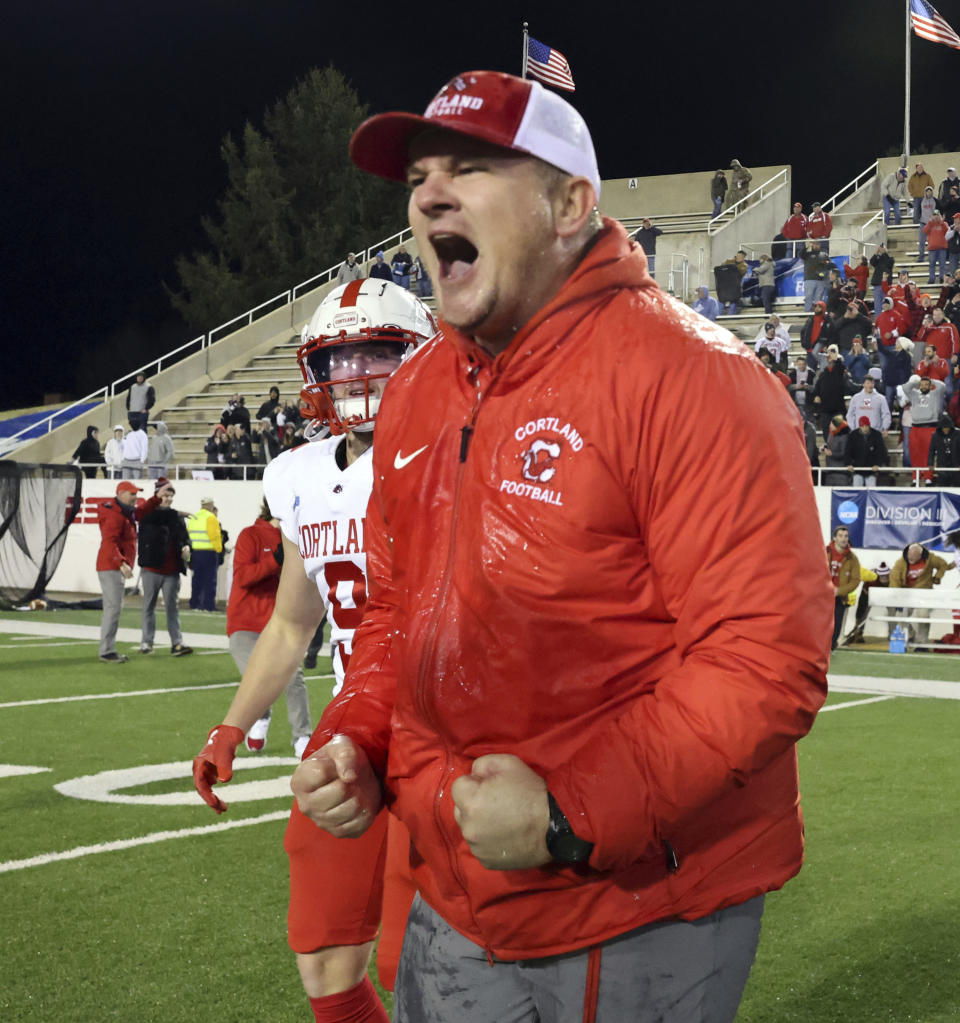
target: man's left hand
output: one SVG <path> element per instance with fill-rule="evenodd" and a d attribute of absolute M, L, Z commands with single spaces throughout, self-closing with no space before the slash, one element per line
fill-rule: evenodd
<path fill-rule="evenodd" d="M 549 808 L 546 781 L 519 758 L 507 754 L 493 754 L 478 758 L 473 762 L 471 774 L 462 776 L 454 782 L 451 792 L 455 807 L 455 819 L 473 854 L 484 867 L 497 870 L 526 869 L 540 866 L 553 861 L 546 847 L 546 835 L 549 823 Z"/>

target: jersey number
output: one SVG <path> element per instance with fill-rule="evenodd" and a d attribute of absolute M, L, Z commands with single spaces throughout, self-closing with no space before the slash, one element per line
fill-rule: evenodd
<path fill-rule="evenodd" d="M 366 581 L 363 571 L 354 563 L 350 561 L 325 562 L 324 569 L 324 576 L 328 589 L 328 600 L 333 612 L 333 619 L 339 628 L 352 631 L 358 627 L 362 618 L 366 597 Z"/>

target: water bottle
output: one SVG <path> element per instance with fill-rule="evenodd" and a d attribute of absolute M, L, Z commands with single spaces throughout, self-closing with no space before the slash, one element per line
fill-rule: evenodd
<path fill-rule="evenodd" d="M 904 630 L 898 623 L 891 632 L 889 643 L 889 652 L 892 654 L 902 654 L 906 652 L 906 635 Z"/>

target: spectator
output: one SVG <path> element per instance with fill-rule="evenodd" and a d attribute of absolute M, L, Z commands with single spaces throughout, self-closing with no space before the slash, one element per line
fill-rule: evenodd
<path fill-rule="evenodd" d="M 885 294 L 884 283 L 889 281 L 892 277 L 895 260 L 887 251 L 884 245 L 880 244 L 870 259 L 870 264 L 873 269 L 871 284 L 873 288 L 873 311 L 876 316 L 882 306 L 882 300 Z"/>
<path fill-rule="evenodd" d="M 859 423 L 860 418 L 866 416 L 872 428 L 881 431 L 885 437 L 891 425 L 891 414 L 886 398 L 875 389 L 876 381 L 873 376 L 867 375 L 863 381 L 862 389 L 851 397 L 847 415 L 847 422 L 851 429 L 855 429 Z"/>
<path fill-rule="evenodd" d="M 752 179 L 752 175 L 748 169 L 742 166 L 739 160 L 733 159 L 731 163 L 731 185 L 726 194 L 724 202 L 724 209 L 729 209 L 748 196 Z M 742 212 L 742 209 L 736 212 Z"/>
<path fill-rule="evenodd" d="M 859 561 L 849 545 L 849 529 L 844 526 L 838 526 L 834 530 L 831 542 L 826 549 L 828 563 L 834 590 L 834 628 L 831 649 L 836 649 L 842 630 L 844 618 L 848 604 L 848 598 L 860 584 L 860 570 Z"/>
<path fill-rule="evenodd" d="M 750 269 L 746 259 L 746 255 L 745 251 L 741 249 L 734 256 L 723 261 L 723 266 L 735 266 L 740 280 L 739 294 L 742 294 L 742 281 L 744 277 L 748 275 Z M 728 302 L 721 301 L 721 311 L 733 315 L 737 313 L 739 298 L 738 296 L 737 300 Z"/>
<path fill-rule="evenodd" d="M 160 420 L 150 427 L 150 434 L 148 438 L 148 452 L 147 456 L 148 470 L 148 478 L 155 480 L 166 477 L 169 464 L 173 461 L 175 454 L 174 444 L 168 432 L 168 428 L 164 421 Z"/>
<path fill-rule="evenodd" d="M 276 426 L 277 415 L 282 409 L 279 388 L 275 385 L 270 387 L 268 394 L 268 398 L 262 403 L 257 412 L 257 419 L 262 421 L 265 417 L 269 419 L 272 425 Z"/>
<path fill-rule="evenodd" d="M 693 310 L 711 321 L 715 322 L 720 315 L 721 307 L 719 302 L 714 298 L 710 296 L 708 287 L 702 285 L 697 288 L 697 297 L 692 304 Z"/>
<path fill-rule="evenodd" d="M 647 265 L 649 273 L 655 277 L 656 239 L 664 233 L 660 228 L 653 226 L 650 218 L 643 218 L 641 226 L 634 235 L 634 240 L 638 242 L 647 257 Z"/>
<path fill-rule="evenodd" d="M 83 468 L 84 476 L 89 479 L 96 478 L 98 466 L 103 465 L 105 478 L 108 475 L 104 456 L 101 452 L 99 441 L 99 432 L 97 426 L 88 426 L 86 430 L 86 437 L 79 444 L 73 455 L 74 464 L 80 464 Z"/>
<path fill-rule="evenodd" d="M 880 467 L 888 464 L 889 458 L 883 434 L 871 426 L 870 416 L 863 415 L 858 418 L 858 429 L 851 431 L 847 441 L 846 453 L 848 461 L 848 470 L 853 474 L 852 479 L 853 486 L 860 487 L 875 488 L 877 484 L 877 477 Z"/>
<path fill-rule="evenodd" d="M 113 429 L 113 435 L 106 445 L 104 451 L 104 455 L 106 466 L 106 473 L 110 479 L 122 479 L 122 474 L 124 429 L 122 424 L 117 423 Z"/>
<path fill-rule="evenodd" d="M 950 201 L 950 195 L 952 190 L 960 187 L 960 180 L 954 167 L 948 167 L 945 179 L 942 181 L 937 194 L 937 198 L 941 208 Z"/>
<path fill-rule="evenodd" d="M 918 240 L 918 256 L 922 262 L 926 257 L 927 235 L 924 228 L 932 219 L 937 209 L 936 202 L 932 187 L 927 187 L 919 201 Z"/>
<path fill-rule="evenodd" d="M 250 425 L 250 414 L 245 405 L 245 397 L 235 392 L 230 398 L 224 408 L 221 415 L 221 424 L 227 427 L 234 425 L 244 425 L 249 432 Z"/>
<path fill-rule="evenodd" d="M 851 474 L 844 470 L 848 463 L 846 452 L 847 443 L 851 432 L 843 415 L 837 414 L 829 420 L 826 442 L 821 449 L 825 456 L 824 462 L 825 470 L 822 476 L 822 482 L 824 486 L 843 487 L 849 486 L 851 482 Z M 841 468 L 845 471 L 835 471 Z"/>
<path fill-rule="evenodd" d="M 754 270 L 764 311 L 769 317 L 772 313 L 773 302 L 776 295 L 775 272 L 775 266 L 769 254 L 764 253 L 759 256 L 759 261 Z"/>
<path fill-rule="evenodd" d="M 948 225 L 941 215 L 939 211 L 934 211 L 929 222 L 924 225 L 921 230 L 926 237 L 929 248 L 929 267 L 928 284 L 936 283 L 937 277 L 937 268 L 939 265 L 939 283 L 943 283 L 945 274 L 947 270 L 947 239 Z"/>
<path fill-rule="evenodd" d="M 818 202 L 814 202 L 808 222 L 807 237 L 811 239 L 819 241 L 821 250 L 825 253 L 829 253 L 829 241 L 832 230 L 832 219 L 829 214 L 822 210 L 822 205 Z"/>
<path fill-rule="evenodd" d="M 430 298 L 433 294 L 433 290 L 432 283 L 427 270 L 419 254 L 414 261 L 414 271 L 416 275 L 417 285 L 417 291 L 420 298 Z"/>
<path fill-rule="evenodd" d="M 206 465 L 215 467 L 213 471 L 215 479 L 225 479 L 225 471 L 224 467 L 227 461 L 228 443 L 226 428 L 218 422 L 214 428 L 213 432 L 205 443 L 204 450 L 206 457 Z"/>
<path fill-rule="evenodd" d="M 918 162 L 915 166 L 915 172 L 908 178 L 907 189 L 912 201 L 913 209 L 913 219 L 915 224 L 923 223 L 921 216 L 921 205 L 926 189 L 929 188 L 932 196 L 934 185 L 934 180 L 930 174 L 926 172 L 922 164 Z"/>
<path fill-rule="evenodd" d="M 911 404 L 912 422 L 909 434 L 909 446 L 910 466 L 915 469 L 927 466 L 930 443 L 944 409 L 945 401 L 945 386 L 943 382 L 914 374 L 903 387 L 904 398 Z M 921 478 L 929 485 L 931 473 L 924 473 Z"/>
<path fill-rule="evenodd" d="M 239 533 L 234 550 L 234 575 L 227 606 L 227 633 L 230 651 L 241 677 L 245 673 L 258 638 L 270 621 L 276 602 L 284 554 L 279 522 L 272 514 L 264 498 L 257 519 Z M 285 687 L 285 697 L 295 756 L 301 759 L 312 732 L 308 696 L 302 669 L 298 663 Z M 246 734 L 245 744 L 250 751 L 258 752 L 265 748 L 272 710 L 268 707 L 264 715 L 255 721 Z"/>
<path fill-rule="evenodd" d="M 807 422 L 813 419 L 815 410 L 812 401 L 815 378 L 815 371 L 807 366 L 807 355 L 799 354 L 796 359 L 794 368 L 790 369 L 788 375 L 790 381 L 788 390 L 802 415 Z M 816 442 L 814 441 L 813 452 L 816 457 Z"/>
<path fill-rule="evenodd" d="M 855 384 L 862 385 L 871 367 L 871 360 L 869 355 L 864 349 L 861 336 L 855 334 L 850 351 L 843 355 L 843 361 L 851 378 Z"/>
<path fill-rule="evenodd" d="M 828 312 L 835 315 L 842 314 L 849 303 L 855 299 L 855 290 L 842 279 L 841 272 L 835 267 L 831 267 L 828 273 L 826 303 Z"/>
<path fill-rule="evenodd" d="M 802 328 L 800 339 L 801 345 L 807 353 L 810 367 L 815 370 L 819 368 L 819 353 L 829 345 L 834 343 L 834 320 L 826 314 L 826 307 L 824 302 L 814 302 L 812 314 L 805 322 Z"/>
<path fill-rule="evenodd" d="M 175 491 L 168 479 L 162 477 L 156 480 L 155 497 L 159 498 L 159 505 L 143 516 L 140 523 L 138 561 L 141 568 L 140 582 L 143 594 L 140 654 L 150 654 L 153 649 L 156 625 L 155 612 L 158 596 L 162 591 L 167 628 L 173 656 L 181 656 L 193 653 L 193 649 L 183 644 L 178 605 L 180 582 L 180 575 L 186 575 L 191 553 L 188 534 L 181 514 L 172 508 Z"/>
<path fill-rule="evenodd" d="M 723 209 L 724 198 L 728 188 L 727 180 L 723 170 L 721 169 L 716 171 L 715 175 L 711 180 L 710 193 L 713 206 L 712 218 L 718 217 Z"/>
<path fill-rule="evenodd" d="M 858 336 L 864 338 L 870 335 L 873 329 L 870 319 L 861 312 L 855 302 L 850 302 L 844 312 L 843 316 L 834 318 L 833 323 L 833 332 L 834 342 L 842 354 L 851 350 L 854 338 Z"/>
<path fill-rule="evenodd" d="M 947 319 L 944 310 L 938 307 L 934 307 L 931 313 L 929 323 L 924 322 L 917 336 L 914 340 L 923 346 L 932 345 L 940 357 L 950 362 L 960 353 L 960 334 L 957 327 Z"/>
<path fill-rule="evenodd" d="M 811 312 L 815 301 L 826 301 L 827 295 L 827 277 L 832 264 L 827 254 L 821 251 L 819 242 L 813 241 L 801 253 L 804 269 L 804 309 L 807 313 Z"/>
<path fill-rule="evenodd" d="M 895 347 L 897 339 L 901 336 L 900 328 L 902 324 L 899 316 L 894 310 L 894 300 L 888 295 L 883 298 L 881 311 L 876 317 L 876 334 L 878 353 L 882 367 L 888 354 Z"/>
<path fill-rule="evenodd" d="M 902 556 L 893 564 L 890 576 L 890 588 L 932 589 L 935 584 L 939 583 L 945 572 L 951 567 L 947 561 L 932 553 L 920 544 L 912 543 L 903 548 Z M 915 625 L 908 627 L 911 642 L 914 644 L 916 652 L 921 652 L 928 639 L 929 631 L 929 621 L 917 621 Z M 931 608 L 918 608 L 907 609 L 907 616 L 916 619 L 929 618 Z"/>
<path fill-rule="evenodd" d="M 832 419 L 838 415 L 845 416 L 846 410 L 845 396 L 854 392 L 855 388 L 847 373 L 836 345 L 832 344 L 826 348 L 826 364 L 820 371 L 815 382 L 813 394 L 813 402 L 818 414 L 819 421 L 818 425 L 827 440 Z"/>
<path fill-rule="evenodd" d="M 136 374 L 135 381 L 130 387 L 126 399 L 126 407 L 128 411 L 128 421 L 132 431 L 139 429 L 145 431 L 148 420 L 149 411 L 155 403 L 156 398 L 154 388 L 146 382 L 145 376 L 142 372 Z"/>
<path fill-rule="evenodd" d="M 950 372 L 950 363 L 945 359 L 939 356 L 935 347 L 928 343 L 924 349 L 924 357 L 917 363 L 916 372 L 921 378 L 928 377 L 946 382 Z"/>
<path fill-rule="evenodd" d="M 369 278 L 392 281 L 393 277 L 390 266 L 385 261 L 385 255 L 382 249 L 376 253 L 375 259 L 369 269 Z"/>
<path fill-rule="evenodd" d="M 785 389 L 789 390 L 790 383 L 790 379 L 788 375 L 780 370 L 773 353 L 765 347 L 761 346 L 756 352 L 757 357 L 767 370 L 774 375 Z"/>
<path fill-rule="evenodd" d="M 252 442 L 255 449 L 255 460 L 260 464 L 265 466 L 280 453 L 280 443 L 275 426 L 271 422 L 268 416 L 259 420 L 259 428 L 254 430 L 252 437 Z"/>
<path fill-rule="evenodd" d="M 287 423 L 284 427 L 281 442 L 281 452 L 297 446 L 304 441 L 302 436 L 298 437 L 296 429 L 293 423 Z"/>
<path fill-rule="evenodd" d="M 789 336 L 781 326 L 778 334 L 778 324 L 768 320 L 762 327 L 755 340 L 755 352 L 759 356 L 761 349 L 765 349 L 770 353 L 771 359 L 778 369 L 786 365 L 786 356 L 790 346 Z"/>
<path fill-rule="evenodd" d="M 860 301 L 865 298 L 867 288 L 867 284 L 870 274 L 870 268 L 866 256 L 862 255 L 859 262 L 856 266 L 852 266 L 848 263 L 844 264 L 843 270 L 846 277 L 856 284 L 856 296 Z"/>
<path fill-rule="evenodd" d="M 893 350 L 888 352 L 882 366 L 882 377 L 885 393 L 892 396 L 897 393 L 897 388 L 906 382 L 912 374 L 912 356 L 914 344 L 909 338 L 900 337 L 896 341 Z"/>
<path fill-rule="evenodd" d="M 288 425 L 292 425 L 295 431 L 299 429 L 302 425 L 302 419 L 299 402 L 297 399 L 292 398 L 284 402 L 282 411 L 277 416 L 277 424 L 278 428 L 284 428 Z"/>
<path fill-rule="evenodd" d="M 889 225 L 891 221 L 891 213 L 895 224 L 899 225 L 901 221 L 901 204 L 907 197 L 906 179 L 907 175 L 906 169 L 901 167 L 885 176 L 881 183 L 881 193 L 884 223 Z"/>
<path fill-rule="evenodd" d="M 952 223 L 955 216 L 960 210 L 960 188 L 956 187 L 949 188 L 948 196 L 946 201 L 939 204 L 941 213 L 947 223 Z"/>
<path fill-rule="evenodd" d="M 215 610 L 218 556 L 224 549 L 223 536 L 212 497 L 203 497 L 200 510 L 189 517 L 186 524 L 191 550 L 191 567 L 193 574 L 190 603 L 190 609 L 211 612 Z"/>
<path fill-rule="evenodd" d="M 129 659 L 116 651 L 115 644 L 123 600 L 125 581 L 131 578 L 136 557 L 137 533 L 136 520 L 160 505 L 160 499 L 156 497 L 137 508 L 137 494 L 142 491 L 132 483 L 125 480 L 117 485 L 115 498 L 98 505 L 98 521 L 101 537 L 96 563 L 96 568 L 103 597 L 103 612 L 100 631 L 99 658 L 108 663 L 123 663 Z"/>
<path fill-rule="evenodd" d="M 344 263 L 342 263 L 338 271 L 336 282 L 338 286 L 349 282 L 355 280 L 361 279 L 363 275 L 360 267 L 357 263 L 355 253 L 349 252 Z"/>
<path fill-rule="evenodd" d="M 808 219 L 803 212 L 803 208 L 801 202 L 794 202 L 792 212 L 783 225 L 780 232 L 788 242 L 787 257 L 796 257 L 801 254 L 803 247 L 801 243 L 807 238 Z"/>
<path fill-rule="evenodd" d="M 236 460 L 234 464 L 238 466 L 238 474 L 233 478 L 246 479 L 253 479 L 254 477 L 249 471 L 254 462 L 252 439 L 249 430 L 243 423 L 235 425 L 236 455 Z"/>
<path fill-rule="evenodd" d="M 944 283 L 946 286 L 949 275 L 950 287 L 955 287 L 955 279 L 960 266 L 960 211 L 952 215 L 946 236 L 947 242 L 947 252 L 948 274 L 944 274 Z"/>
<path fill-rule="evenodd" d="M 122 443 L 122 474 L 124 479 L 142 479 L 148 452 L 148 441 L 146 433 L 141 426 L 133 427 L 124 437 Z"/>
<path fill-rule="evenodd" d="M 939 487 L 954 488 L 960 486 L 960 453 L 960 435 L 950 415 L 945 412 L 939 417 L 938 426 L 931 439 L 928 457 L 928 464 L 934 471 L 934 481 Z"/>
<path fill-rule="evenodd" d="M 408 289 L 410 285 L 410 275 L 412 263 L 412 258 L 401 243 L 391 262 L 394 283 Z"/>

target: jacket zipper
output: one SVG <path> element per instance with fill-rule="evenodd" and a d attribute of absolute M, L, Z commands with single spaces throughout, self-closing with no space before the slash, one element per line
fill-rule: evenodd
<path fill-rule="evenodd" d="M 464 467 L 483 395 L 479 388 L 478 375 L 479 367 L 474 367 L 470 375 L 476 388 L 474 401 L 468 421 L 461 429 L 461 438 L 450 524 L 447 559 L 440 588 L 430 626 L 429 638 L 425 646 L 417 682 L 417 700 L 422 716 L 433 726 L 438 737 L 440 733 L 435 717 L 427 705 L 425 672 L 427 665 L 432 664 L 436 648 L 439 621 L 446 603 L 451 581 L 456 531 L 464 472 Z M 460 870 L 454 851 L 454 845 L 448 836 L 442 820 L 441 805 L 448 778 L 452 769 L 451 751 L 443 739 L 444 758 L 442 779 L 434 798 L 433 813 L 435 825 L 445 844 L 451 873 L 463 891 L 477 932 L 481 934 L 481 928 L 475 918 L 465 879 Z M 493 951 L 485 945 L 486 959 L 493 965 Z"/>

